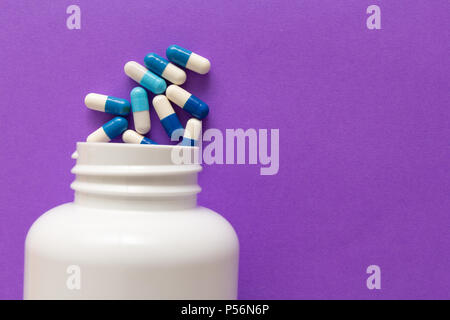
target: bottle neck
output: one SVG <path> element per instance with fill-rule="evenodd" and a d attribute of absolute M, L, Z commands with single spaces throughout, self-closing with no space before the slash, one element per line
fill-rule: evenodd
<path fill-rule="evenodd" d="M 173 146 L 134 145 L 110 143 L 77 143 L 77 164 L 72 170 L 76 177 L 71 187 L 75 192 L 74 202 L 78 205 L 92 208 L 112 210 L 143 210 L 147 211 L 158 210 L 179 210 L 192 208 L 197 205 L 197 193 L 201 190 L 197 183 L 197 175 L 201 168 L 199 164 L 174 164 L 171 157 Z"/>

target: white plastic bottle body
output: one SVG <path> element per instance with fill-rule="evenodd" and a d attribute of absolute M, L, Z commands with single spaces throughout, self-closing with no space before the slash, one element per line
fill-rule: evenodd
<path fill-rule="evenodd" d="M 99 144 L 80 143 L 78 147 L 79 158 L 73 171 L 78 176 L 72 186 L 75 191 L 75 201 L 53 208 L 38 219 L 31 228 L 26 238 L 24 299 L 237 299 L 237 294 L 239 243 L 234 229 L 222 216 L 208 209 L 197 206 L 195 196 L 199 189 L 196 183 L 197 166 L 184 167 L 167 165 L 167 146 L 132 145 L 124 152 L 123 147 L 92 147 Z M 143 152 L 149 150 L 148 159 L 142 159 Z M 150 165 L 141 166 L 146 160 L 155 162 Z M 115 152 L 128 155 L 112 157 Z M 97 158 L 96 151 L 106 153 Z"/>

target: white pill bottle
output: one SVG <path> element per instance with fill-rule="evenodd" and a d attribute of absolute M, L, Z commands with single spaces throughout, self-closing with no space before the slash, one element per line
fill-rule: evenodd
<path fill-rule="evenodd" d="M 183 152 L 176 154 L 181 149 L 198 152 L 199 148 L 150 145 L 140 145 L 109 143 L 83 143 L 77 143 L 76 166 L 71 170 L 77 177 L 71 186 L 75 193 L 74 202 L 61 205 L 50 210 L 40 217 L 31 227 L 26 238 L 24 293 L 24 299 L 237 299 L 239 242 L 234 229 L 223 217 L 209 209 L 197 205 L 196 197 L 200 189 L 197 183 L 197 175 L 201 168 L 200 164 L 178 164 Z"/>

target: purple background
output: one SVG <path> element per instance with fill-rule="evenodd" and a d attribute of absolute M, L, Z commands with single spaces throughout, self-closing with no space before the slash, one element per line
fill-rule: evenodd
<path fill-rule="evenodd" d="M 450 1 L 396 1 L 357 0 L 337 1 L 195 1 L 73 1 L 0 1 L 0 126 L 1 130 L 0 149 L 0 299 L 22 298 L 23 247 L 27 229 L 44 211 L 73 199 L 70 170 L 74 163 L 70 156 L 76 144 L 111 117 L 85 109 L 83 101 L 86 92 L 99 92 L 127 98 L 134 83 L 123 74 L 123 64 L 129 60 L 142 61 L 145 54 L 154 51 L 163 55 L 167 46 L 175 42 L 211 59 L 213 70 L 205 77 L 189 72 L 185 87 L 207 102 L 212 108 L 205 127 L 225 128 L 280 128 L 280 172 L 273 176 L 259 176 L 259 165 L 205 166 L 199 182 L 203 188 L 199 203 L 222 213 L 234 226 L 241 240 L 241 255 L 239 297 L 245 299 L 337 299 L 450 298 L 450 206 L 449 35 Z M 367 30 L 365 9 L 373 3 L 381 6 L 383 30 Z M 372 264 L 380 265 L 382 273 L 382 290 L 366 289 L 366 267 Z M 66 8 L 71 4 L 79 4 L 82 14 L 82 30 L 66 29 Z M 153 112 L 151 138 L 163 143 L 168 141 Z M 188 117 L 178 112 L 184 122 Z"/>

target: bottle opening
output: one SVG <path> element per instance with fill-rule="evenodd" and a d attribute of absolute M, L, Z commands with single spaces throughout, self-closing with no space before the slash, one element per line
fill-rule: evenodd
<path fill-rule="evenodd" d="M 76 159 L 79 165 L 87 164 L 92 165 L 151 166 L 157 166 L 161 165 L 168 166 L 181 166 L 188 165 L 199 166 L 198 155 L 199 157 L 199 147 L 175 145 L 156 145 L 134 144 L 110 143 L 82 142 L 77 142 L 77 150 L 72 157 Z"/>
<path fill-rule="evenodd" d="M 196 196 L 201 190 L 197 183 L 197 175 L 201 168 L 199 164 L 194 162 L 199 151 L 198 147 L 109 143 L 78 142 L 77 147 L 76 165 L 71 171 L 77 177 L 70 187 L 75 191 L 76 203 L 99 207 L 107 207 L 116 206 L 126 200 L 128 206 L 132 200 L 133 205 L 140 203 L 140 207 L 144 208 L 156 203 L 160 206 L 162 202 L 167 207 L 174 207 L 174 202 L 179 207 L 193 206 L 196 202 Z"/>

